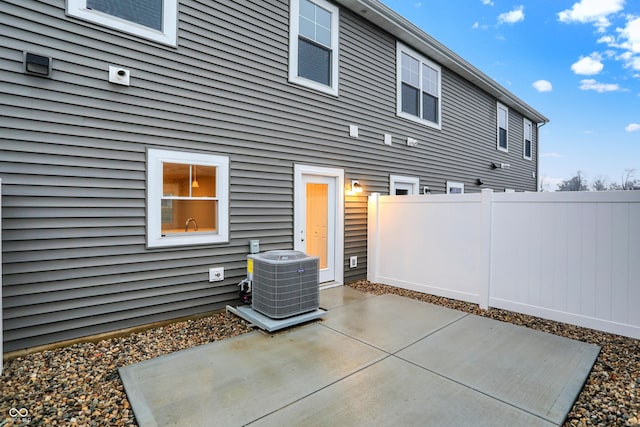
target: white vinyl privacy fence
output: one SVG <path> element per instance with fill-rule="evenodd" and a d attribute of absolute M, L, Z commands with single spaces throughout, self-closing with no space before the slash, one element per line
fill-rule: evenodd
<path fill-rule="evenodd" d="M 479 304 L 481 308 L 495 307 L 601 330 L 640 339 L 640 191 L 606 192 L 494 193 L 489 189 L 477 194 L 405 196 L 370 196 L 368 220 L 368 280 Z"/>

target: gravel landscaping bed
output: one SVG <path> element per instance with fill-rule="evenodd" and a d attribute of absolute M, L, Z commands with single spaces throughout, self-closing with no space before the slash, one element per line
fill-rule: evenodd
<path fill-rule="evenodd" d="M 81 343 L 57 349 L 44 351 L 6 361 L 0 383 L 0 427 L 45 425 L 50 426 L 133 426 L 137 425 L 116 368 L 177 351 L 242 334 L 252 330 L 245 322 L 231 314 L 221 313 L 209 317 L 181 322 L 95 343 Z M 602 350 L 584 387 L 566 421 L 565 426 L 629 426 L 640 425 L 640 341 L 632 339 L 497 309 L 480 310 L 477 305 L 364 281 L 350 283 L 352 288 L 375 294 L 391 293 L 539 330 L 601 346 Z"/>

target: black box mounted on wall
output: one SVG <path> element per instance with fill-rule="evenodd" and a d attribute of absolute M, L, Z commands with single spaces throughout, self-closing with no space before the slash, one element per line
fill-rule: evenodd
<path fill-rule="evenodd" d="M 26 73 L 43 77 L 50 77 L 51 71 L 51 65 L 52 61 L 50 57 L 29 52 L 24 52 L 24 68 Z"/>

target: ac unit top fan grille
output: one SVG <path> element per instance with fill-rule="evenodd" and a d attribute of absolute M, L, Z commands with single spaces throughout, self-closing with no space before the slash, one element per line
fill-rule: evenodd
<path fill-rule="evenodd" d="M 271 251 L 260 254 L 249 255 L 249 259 L 253 260 L 252 308 L 257 311 L 269 317 L 279 319 L 319 309 L 318 257 L 309 256 L 299 251 Z"/>

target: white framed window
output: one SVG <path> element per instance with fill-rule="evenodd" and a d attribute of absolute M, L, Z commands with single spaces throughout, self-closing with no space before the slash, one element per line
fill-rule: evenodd
<path fill-rule="evenodd" d="M 524 117 L 523 122 L 523 158 L 527 160 L 532 160 L 532 151 L 533 147 L 532 143 L 533 133 L 533 129 L 532 122 Z"/>
<path fill-rule="evenodd" d="M 397 115 L 404 118 L 421 123 L 441 130 L 441 67 L 408 47 L 397 41 Z"/>
<path fill-rule="evenodd" d="M 509 111 L 507 107 L 500 103 L 497 103 L 497 149 L 501 151 L 508 152 L 508 121 Z"/>
<path fill-rule="evenodd" d="M 177 46 L 178 0 L 67 0 L 67 7 L 66 11 L 68 15 L 131 34 L 147 39 L 172 46 Z"/>
<path fill-rule="evenodd" d="M 338 95 L 338 71 L 339 11 L 338 7 L 324 0 L 291 0 L 290 5 L 289 73 L 289 81 L 316 90 L 336 96 Z"/>
<path fill-rule="evenodd" d="M 225 156 L 157 149 L 148 149 L 147 154 L 147 247 L 180 246 L 229 242 L 229 158 Z"/>
<path fill-rule="evenodd" d="M 419 178 L 415 177 L 402 176 L 396 175 L 390 175 L 390 195 L 419 195 Z"/>
<path fill-rule="evenodd" d="M 450 181 L 446 181 L 446 190 L 447 194 L 464 194 L 464 183 Z"/>

